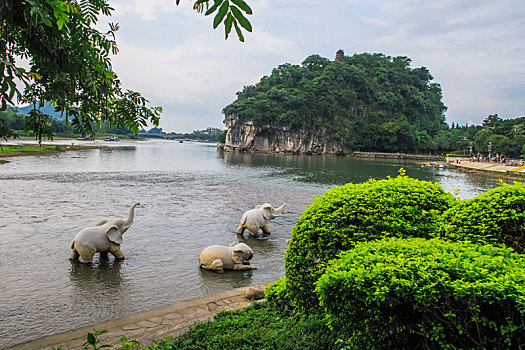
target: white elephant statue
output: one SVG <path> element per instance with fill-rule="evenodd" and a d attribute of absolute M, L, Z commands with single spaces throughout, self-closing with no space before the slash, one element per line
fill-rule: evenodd
<path fill-rule="evenodd" d="M 122 235 L 129 229 L 133 222 L 134 216 L 134 211 L 136 206 L 141 204 L 137 202 L 131 206 L 127 219 L 113 218 L 103 220 L 94 227 L 90 227 L 83 229 L 77 233 L 71 245 L 72 251 L 70 258 L 72 260 L 76 260 L 80 257 L 82 263 L 91 263 L 94 254 L 98 252 L 103 256 L 107 256 L 108 252 L 112 254 L 117 260 L 126 258 L 121 250 L 121 245 L 123 241 Z"/>
<path fill-rule="evenodd" d="M 286 203 L 277 208 L 273 208 L 272 204 L 266 203 L 256 206 L 255 209 L 247 210 L 243 215 L 241 219 L 240 224 L 237 230 L 237 234 L 242 235 L 245 229 L 247 228 L 251 236 L 255 237 L 260 229 L 266 234 L 270 234 L 269 225 L 269 221 L 279 216 L 283 213 Z"/>
<path fill-rule="evenodd" d="M 205 269 L 216 271 L 222 273 L 224 269 L 237 270 L 252 270 L 257 268 L 250 265 L 249 261 L 253 256 L 253 250 L 247 245 L 243 243 L 234 243 L 229 246 L 215 245 L 210 246 L 204 249 L 200 255 L 199 260 L 199 266 Z"/>

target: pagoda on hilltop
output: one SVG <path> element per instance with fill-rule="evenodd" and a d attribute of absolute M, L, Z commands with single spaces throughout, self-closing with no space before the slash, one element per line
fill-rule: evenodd
<path fill-rule="evenodd" d="M 345 52 L 341 49 L 339 49 L 336 53 L 335 60 L 333 61 L 344 62 L 345 62 L 344 53 Z"/>

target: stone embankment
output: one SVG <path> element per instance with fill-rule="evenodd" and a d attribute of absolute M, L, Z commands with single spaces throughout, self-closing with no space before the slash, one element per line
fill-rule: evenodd
<path fill-rule="evenodd" d="M 239 288 L 232 290 L 177 303 L 130 315 L 120 318 L 91 325 L 26 342 L 4 349 L 5 350 L 34 350 L 62 346 L 62 350 L 82 349 L 88 332 L 93 332 L 93 328 L 107 332 L 99 337 L 103 340 L 98 345 L 113 345 L 115 349 L 121 348 L 119 339 L 124 335 L 129 339 L 137 340 L 149 347 L 155 342 L 159 342 L 166 337 L 179 335 L 183 333 L 196 323 L 202 322 L 210 319 L 218 312 L 245 308 L 253 303 L 250 297 L 257 298 L 256 294 L 260 294 L 267 284 L 257 286 Z"/>

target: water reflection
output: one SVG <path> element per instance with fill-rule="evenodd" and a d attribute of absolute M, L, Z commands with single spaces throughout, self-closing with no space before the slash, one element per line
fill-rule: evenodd
<path fill-rule="evenodd" d="M 232 288 L 237 288 L 252 284 L 252 278 L 255 270 L 237 271 L 229 270 L 225 270 L 224 274 L 200 268 L 199 271 L 200 283 L 205 290 L 209 293 L 213 293 L 217 291 L 217 286 L 223 285 L 226 283 L 232 286 Z"/>
<path fill-rule="evenodd" d="M 100 289 L 100 286 L 103 285 L 105 289 L 119 290 L 122 282 L 121 272 L 122 268 L 123 260 L 113 259 L 103 255 L 98 261 L 95 257 L 92 264 L 84 264 L 78 261 L 71 261 L 70 276 L 70 280 L 75 287 L 84 290 L 82 291 L 91 290 L 95 292 Z"/>

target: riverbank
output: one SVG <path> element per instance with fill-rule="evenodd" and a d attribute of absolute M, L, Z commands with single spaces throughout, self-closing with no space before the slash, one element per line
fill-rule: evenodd
<path fill-rule="evenodd" d="M 343 157 L 364 159 L 403 160 L 416 161 L 433 160 L 431 161 L 445 160 L 444 155 L 419 154 L 415 154 L 398 152 L 394 153 L 384 152 L 368 152 L 360 151 L 332 153 L 305 152 L 301 151 L 293 152 L 295 151 L 277 151 L 269 150 L 265 151 L 261 150 L 256 150 L 252 148 L 242 148 L 218 143 L 216 148 L 220 151 L 227 152 L 251 153 L 284 154 L 309 155 L 315 155 L 330 156 Z"/>
<path fill-rule="evenodd" d="M 17 157 L 20 156 L 49 156 L 54 155 L 65 152 L 86 149 L 91 149 L 102 148 L 105 146 L 93 145 L 42 145 L 42 148 L 38 145 L 30 144 L 10 144 L 0 144 L 3 148 L 0 152 L 0 164 L 8 163 L 10 161 L 1 158 Z"/>
<path fill-rule="evenodd" d="M 252 304 L 252 300 L 246 298 L 246 291 L 251 287 L 243 287 L 189 300 L 141 312 L 115 319 L 90 325 L 21 343 L 6 348 L 3 350 L 31 350 L 55 348 L 62 345 L 62 350 L 81 349 L 86 340 L 87 333 L 95 329 L 108 332 L 99 337 L 103 340 L 97 345 L 120 345 L 119 340 L 123 335 L 130 339 L 138 340 L 143 344 L 148 346 L 165 338 L 182 334 L 194 324 L 208 320 L 221 311 L 236 310 L 244 308 Z M 265 288 L 267 283 L 253 287 L 260 288 Z"/>
<path fill-rule="evenodd" d="M 467 158 L 447 157 L 446 162 L 448 166 L 453 166 L 459 169 L 470 172 L 478 172 L 483 173 L 489 175 L 501 177 L 511 178 L 519 180 L 525 180 L 525 172 L 515 171 L 523 166 L 519 164 L 517 165 L 509 165 L 504 163 L 498 162 L 477 162 L 471 161 Z"/>

